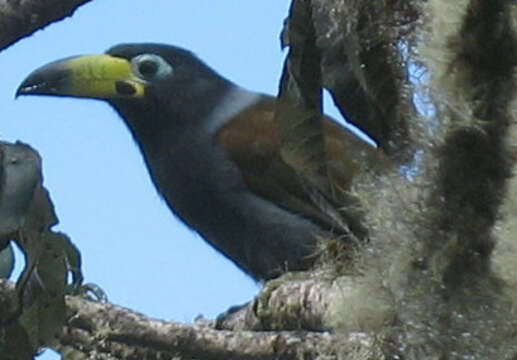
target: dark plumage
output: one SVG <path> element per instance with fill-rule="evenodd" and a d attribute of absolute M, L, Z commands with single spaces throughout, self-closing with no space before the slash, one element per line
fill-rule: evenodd
<path fill-rule="evenodd" d="M 176 47 L 156 44 L 125 44 L 111 48 L 106 55 L 71 58 L 49 64 L 37 70 L 27 77 L 18 89 L 18 95 L 38 94 L 100 98 L 111 104 L 124 120 L 143 155 L 154 184 L 173 212 L 189 226 L 195 229 L 207 241 L 255 279 L 271 279 L 286 270 L 307 269 L 312 263 L 318 235 L 327 235 L 339 226 L 312 201 L 296 174 L 281 158 L 275 134 L 274 112 L 276 108 L 276 99 L 242 89 L 216 73 L 188 51 Z M 375 149 L 362 141 L 330 119 L 326 119 L 324 126 L 329 172 L 346 188 L 364 159 L 377 156 Z"/>

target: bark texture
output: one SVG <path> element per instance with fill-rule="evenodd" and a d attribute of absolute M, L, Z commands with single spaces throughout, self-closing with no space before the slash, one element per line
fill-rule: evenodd
<path fill-rule="evenodd" d="M 72 0 L 68 1 L 50 0 L 0 0 L 0 50 L 3 50 L 17 41 L 29 35 L 53 22 L 61 20 L 66 17 L 72 16 L 75 11 L 78 7 L 87 3 L 92 0 Z"/>
<path fill-rule="evenodd" d="M 199 359 L 324 359 L 328 356 L 340 356 L 365 353 L 372 351 L 374 339 L 368 335 L 359 333 L 347 334 L 337 334 L 300 330 L 293 331 L 279 330 L 275 331 L 239 330 L 215 330 L 213 322 L 200 320 L 193 324 L 183 324 L 152 319 L 130 310 L 109 303 L 95 302 L 76 296 L 67 296 L 66 300 L 67 324 L 52 346 L 63 353 L 67 359 L 87 359 L 93 357 L 97 359 L 186 359 L 194 358 Z M 17 296 L 13 284 L 0 280 L 0 303 L 8 302 Z M 311 285 L 305 284 L 295 287 L 290 283 L 282 289 L 276 289 L 281 297 L 285 298 L 285 291 L 298 290 Z M 315 314 L 305 310 L 298 313 L 309 319 L 314 319 Z M 275 312 L 274 304 L 268 311 Z M 305 307 L 310 308 L 311 304 L 307 302 Z M 319 295 L 328 296 L 326 291 Z M 299 290 L 298 296 L 304 296 Z M 320 303 L 313 303 L 317 308 Z M 296 295 L 291 292 L 290 296 Z"/>

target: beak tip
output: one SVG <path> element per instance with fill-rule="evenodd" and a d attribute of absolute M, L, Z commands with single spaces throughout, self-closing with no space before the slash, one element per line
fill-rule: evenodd
<path fill-rule="evenodd" d="M 35 92 L 30 90 L 32 89 L 30 88 L 34 88 L 28 85 L 24 82 L 17 88 L 15 94 L 14 93 L 14 98 L 16 99 L 20 96 L 24 95 L 28 95 L 32 93 L 34 93 Z"/>
<path fill-rule="evenodd" d="M 42 83 L 41 79 L 34 78 L 33 74 L 31 74 L 25 78 L 20 84 L 17 88 L 14 97 L 15 99 L 22 95 L 25 95 L 36 94 L 38 89 L 40 88 Z"/>
<path fill-rule="evenodd" d="M 53 80 L 47 80 L 46 78 L 42 77 L 40 73 L 36 73 L 37 77 L 32 74 L 23 80 L 16 90 L 14 97 L 15 99 L 23 95 L 41 95 L 52 94 L 52 90 L 54 89 L 54 86 L 51 86 Z"/>
<path fill-rule="evenodd" d="M 19 86 L 16 91 L 14 95 L 14 99 L 16 99 L 21 95 L 23 95 L 23 86 Z"/>
<path fill-rule="evenodd" d="M 22 81 L 16 90 L 14 97 L 15 99 L 23 95 L 42 95 L 53 94 L 53 90 L 61 85 L 66 77 L 67 73 L 63 66 L 55 63 L 50 63 L 35 70 L 24 79 Z"/>

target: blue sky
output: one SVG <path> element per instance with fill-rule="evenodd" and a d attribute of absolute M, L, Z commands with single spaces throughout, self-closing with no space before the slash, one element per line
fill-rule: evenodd
<path fill-rule="evenodd" d="M 199 314 L 212 318 L 229 307 L 252 299 L 259 287 L 232 264 L 174 218 L 153 187 L 140 155 L 123 123 L 109 106 L 101 101 L 43 97 L 24 97 L 14 100 L 14 92 L 24 77 L 36 68 L 50 61 L 77 54 L 99 53 L 118 43 L 151 41 L 179 45 L 190 49 L 219 72 L 243 87 L 275 95 L 285 54 L 280 50 L 279 33 L 289 8 L 289 0 L 272 0 L 250 1 L 234 0 L 212 1 L 207 0 L 177 1 L 164 0 L 142 1 L 114 0 L 94 1 L 78 10 L 72 18 L 52 25 L 2 52 L 0 58 L 2 85 L 0 89 L 0 138 L 10 141 L 21 140 L 34 146 L 43 157 L 45 184 L 52 196 L 60 222 L 57 229 L 67 233 L 81 250 L 86 281 L 96 283 L 107 292 L 110 301 L 153 317 L 189 323 Z M 40 359 L 58 359 L 57 355 L 46 352 Z"/>

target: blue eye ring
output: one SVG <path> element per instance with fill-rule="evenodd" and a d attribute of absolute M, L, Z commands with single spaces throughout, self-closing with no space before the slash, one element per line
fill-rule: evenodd
<path fill-rule="evenodd" d="M 162 79 L 172 74 L 173 70 L 172 66 L 168 63 L 161 57 L 157 55 L 153 54 L 143 54 L 135 57 L 131 59 L 131 63 L 134 74 L 143 80 L 150 81 Z"/>

